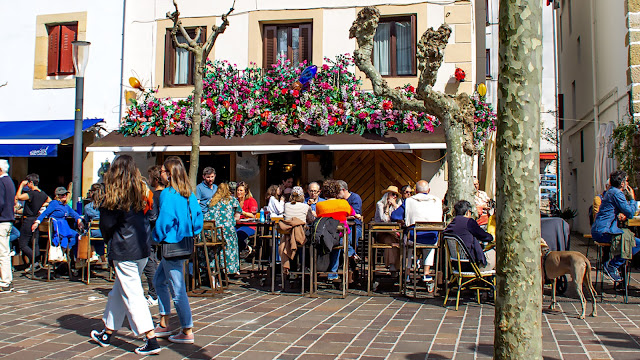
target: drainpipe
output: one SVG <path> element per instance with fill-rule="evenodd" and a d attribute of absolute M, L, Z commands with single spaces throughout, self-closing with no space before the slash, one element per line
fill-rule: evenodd
<path fill-rule="evenodd" d="M 595 0 L 591 0 L 590 3 L 591 37 L 592 68 L 592 76 L 593 80 L 592 84 L 593 98 L 594 129 L 594 142 L 596 149 L 596 155 L 598 152 L 600 147 L 598 142 L 599 120 L 599 113 L 597 87 L 597 73 L 596 42 L 595 37 L 596 33 L 595 28 L 596 25 L 595 20 Z M 593 170 L 593 177 L 594 195 L 600 191 L 600 189 L 596 189 L 595 186 L 597 182 L 596 175 L 596 170 L 594 165 Z"/>
<path fill-rule="evenodd" d="M 124 59 L 125 37 L 125 30 L 126 0 L 123 0 L 123 9 L 122 32 L 121 56 L 120 82 L 119 97 L 119 109 L 118 128 L 122 117 L 123 90 L 124 84 L 123 85 L 124 68 Z"/>
<path fill-rule="evenodd" d="M 557 160 L 556 175 L 556 185 L 557 193 L 556 200 L 558 209 L 563 209 L 563 202 L 562 198 L 563 194 L 562 189 L 562 182 L 561 171 L 562 167 L 561 154 L 561 130 L 559 124 L 559 115 L 558 108 L 559 110 L 558 96 L 560 85 L 558 64 L 557 43 L 557 37 L 556 4 L 554 0 L 552 12 L 553 30 L 553 43 L 554 65 L 554 76 L 555 84 L 554 88 L 555 94 L 555 102 L 556 134 L 556 156 Z"/>

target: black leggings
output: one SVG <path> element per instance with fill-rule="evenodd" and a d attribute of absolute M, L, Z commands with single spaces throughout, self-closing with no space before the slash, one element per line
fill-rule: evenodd
<path fill-rule="evenodd" d="M 31 228 L 37 217 L 29 217 L 23 219 L 19 237 L 18 242 L 20 249 L 24 255 L 28 257 L 29 264 L 33 258 L 33 254 L 39 255 L 39 231 L 37 227 L 35 232 L 31 232 Z M 35 245 L 35 249 L 30 249 L 33 241 L 33 236 L 37 237 L 36 238 Z"/>

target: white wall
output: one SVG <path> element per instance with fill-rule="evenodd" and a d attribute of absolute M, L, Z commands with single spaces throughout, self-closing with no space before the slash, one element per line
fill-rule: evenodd
<path fill-rule="evenodd" d="M 0 114 L 0 121 L 27 120 L 51 120 L 74 119 L 75 88 L 57 89 L 33 89 L 36 30 L 36 15 L 78 12 L 87 12 L 87 25 L 86 40 L 91 42 L 89 61 L 85 75 L 84 110 L 84 118 L 104 118 L 110 125 L 118 122 L 119 91 L 122 17 L 122 2 L 90 2 L 77 0 L 59 1 L 37 1 L 17 2 L 10 15 L 5 16 L 5 28 L 9 32 L 0 38 L 0 44 L 6 49 L 12 49 L 12 56 L 0 56 L 0 65 L 4 70 L 0 76 L 0 84 L 7 82 L 6 86 L 0 88 L 0 96 L 7 105 Z"/>

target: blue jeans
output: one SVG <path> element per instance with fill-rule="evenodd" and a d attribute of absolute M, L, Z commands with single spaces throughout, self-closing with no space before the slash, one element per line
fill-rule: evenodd
<path fill-rule="evenodd" d="M 169 288 L 169 282 L 174 293 L 173 299 L 180 322 L 182 328 L 193 328 L 193 322 L 192 315 L 186 291 L 186 285 L 184 281 L 184 259 L 171 260 L 162 258 L 157 268 L 154 279 L 154 283 L 158 297 L 160 315 L 169 315 L 171 311 L 171 296 Z"/>
<path fill-rule="evenodd" d="M 329 279 L 334 279 L 338 277 L 335 273 L 338 269 L 340 264 L 339 260 L 343 250 L 332 250 L 330 254 L 330 263 L 329 268 L 330 272 L 334 273 L 329 275 Z M 362 234 L 362 226 L 355 226 L 355 234 L 356 238 L 353 239 L 353 232 L 347 235 L 347 236 L 350 241 L 348 245 L 348 256 L 351 257 L 356 253 L 355 249 L 357 246 L 357 241 Z M 340 245 L 343 245 L 343 238 L 341 237 L 340 241 Z M 351 242 L 352 238 L 353 240 L 353 245 Z"/>
<path fill-rule="evenodd" d="M 611 243 L 612 238 L 611 234 L 592 233 L 594 241 L 607 243 Z M 625 259 L 618 255 L 610 259 L 609 264 L 612 266 L 617 268 L 621 266 L 625 263 Z M 632 248 L 632 254 L 635 255 L 640 251 L 640 239 L 636 237 L 635 242 L 636 245 Z"/>
<path fill-rule="evenodd" d="M 243 226 L 236 229 L 237 233 L 238 245 L 238 251 L 242 251 L 247 248 L 247 239 L 255 234 L 256 230 L 248 226 Z"/>

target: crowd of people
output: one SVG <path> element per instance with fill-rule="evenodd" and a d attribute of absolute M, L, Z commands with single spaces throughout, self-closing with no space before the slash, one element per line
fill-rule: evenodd
<path fill-rule="evenodd" d="M 55 224 L 56 236 L 55 245 L 74 250 L 80 235 L 91 221 L 99 221 L 99 229 L 91 229 L 91 238 L 105 239 L 90 242 L 93 252 L 91 259 L 112 266 L 116 275 L 103 315 L 104 329 L 91 331 L 91 337 L 102 346 L 109 346 L 112 336 L 122 325 L 125 315 L 135 335 L 145 335 L 146 343 L 135 350 L 139 354 L 155 354 L 161 350 L 156 338 L 165 337 L 173 343 L 194 343 L 193 322 L 185 284 L 184 263 L 192 255 L 194 238 L 202 231 L 204 221 L 212 220 L 221 228 L 225 244 L 224 270 L 229 276 L 240 275 L 240 259 L 255 256 L 255 244 L 248 241 L 256 232 L 255 222 L 263 218 L 280 219 L 277 226 L 281 236 L 278 252 L 284 274 L 288 273 L 297 251 L 305 241 L 304 228 L 319 219 L 331 219 L 343 224 L 348 236 L 347 255 L 353 265 L 362 260 L 356 250 L 363 233 L 362 198 L 342 180 L 327 180 L 309 183 L 305 189 L 294 185 L 293 176 L 285 175 L 280 183 L 269 186 L 266 190 L 262 208 L 252 193 L 249 184 L 243 181 L 215 183 L 216 173 L 213 167 L 204 168 L 201 181 L 192 193 L 182 159 L 174 156 L 167 158 L 164 163 L 148 169 L 144 179 L 131 156 L 121 154 L 113 162 L 104 176 L 104 182 L 91 185 L 81 216 L 69 204 L 69 188 L 57 187 L 53 200 L 39 188 L 38 174 L 31 174 L 15 188 L 8 174 L 8 162 L 0 159 L 0 239 L 15 237 L 29 270 L 37 271 L 41 266 L 38 262 L 38 241 L 31 242 L 44 218 Z M 417 259 L 408 259 L 408 264 L 400 264 L 399 252 L 403 241 L 434 245 L 438 239 L 438 232 L 422 231 L 414 235 L 410 227 L 417 222 L 443 222 L 444 201 L 432 194 L 427 180 L 420 180 L 414 186 L 387 186 L 376 205 L 375 222 L 401 222 L 407 230 L 404 234 L 392 232 L 378 234 L 376 241 L 393 245 L 385 253 L 385 264 L 393 273 L 403 266 L 419 266 Z M 488 198 L 476 187 L 476 208 L 481 217 L 479 222 L 472 218 L 472 205 L 465 201 L 454 204 L 455 217 L 447 229 L 458 234 L 472 252 L 475 261 L 485 268 L 495 266 L 495 254 L 480 247 L 479 242 L 491 241 L 492 237 L 479 226 L 490 207 Z M 0 292 L 10 292 L 13 288 L 9 241 L 0 241 Z M 422 280 L 428 285 L 434 281 L 430 271 L 434 261 L 434 249 L 426 249 L 422 254 Z M 333 250 L 328 254 L 327 281 L 337 281 L 341 255 L 341 250 Z M 169 323 L 172 300 L 180 322 L 179 326 Z M 149 308 L 158 304 L 160 322 L 154 325 Z M 21 226 L 17 237 L 14 221 L 19 210 Z M 144 294 L 142 275 L 147 279 L 148 294 Z"/>

